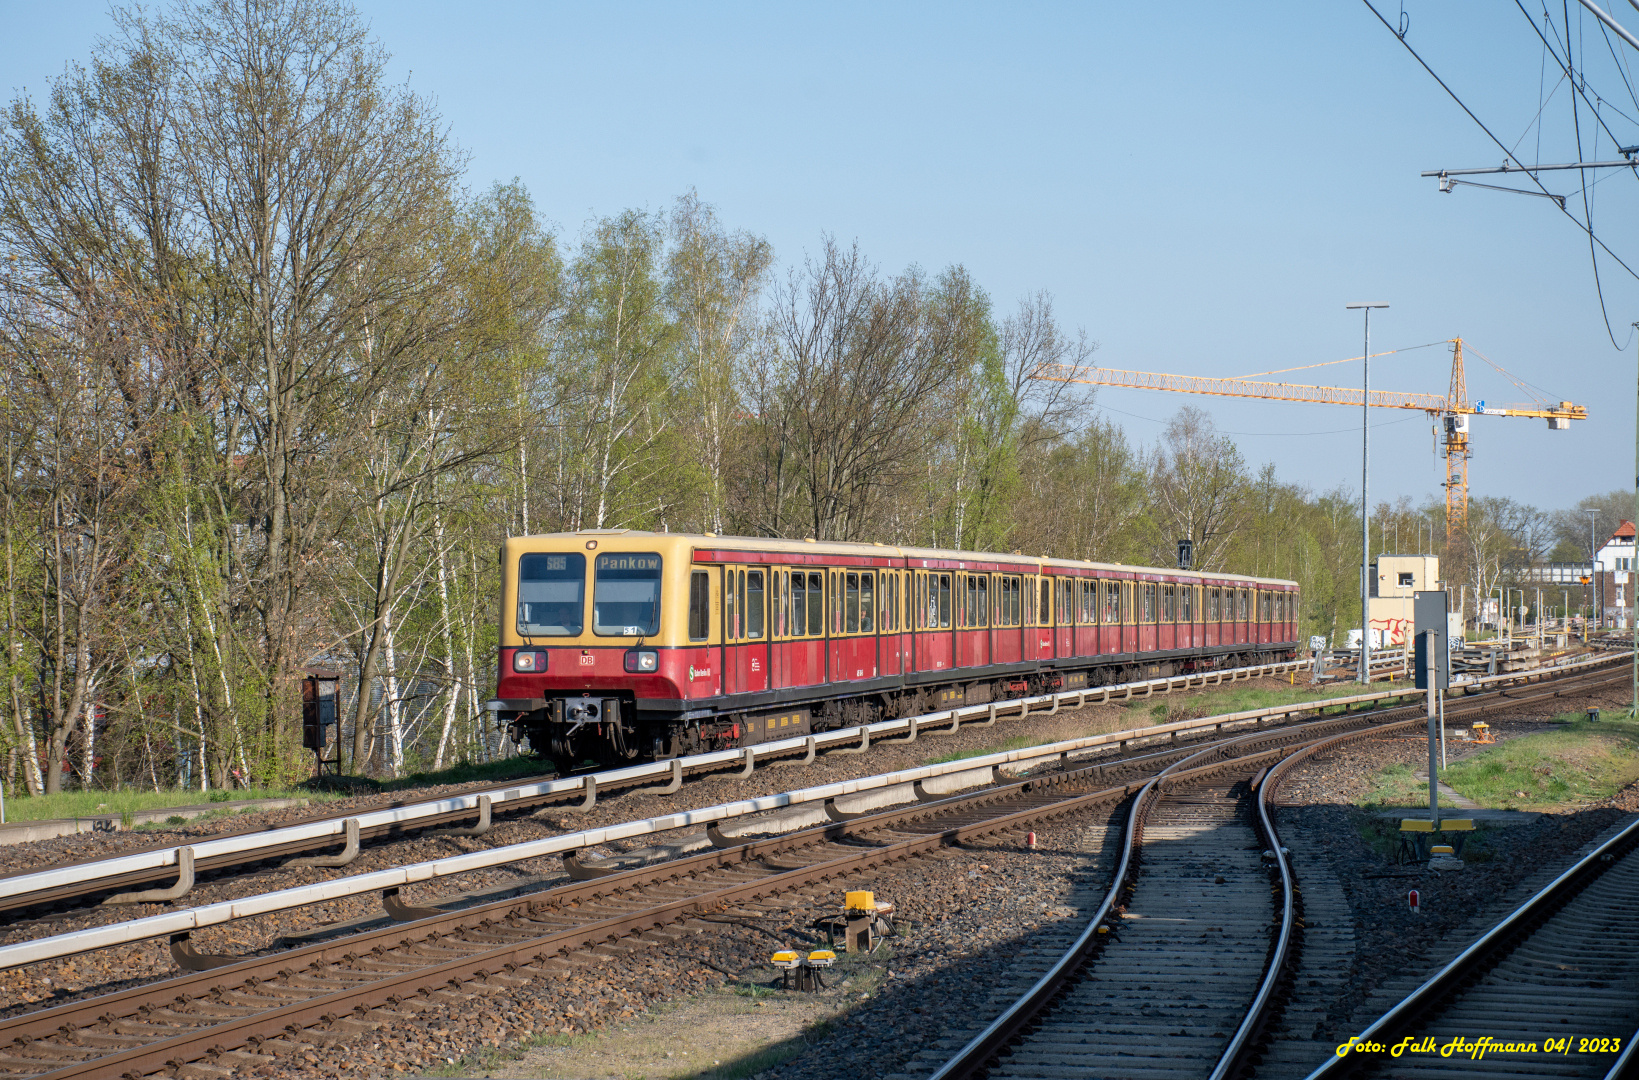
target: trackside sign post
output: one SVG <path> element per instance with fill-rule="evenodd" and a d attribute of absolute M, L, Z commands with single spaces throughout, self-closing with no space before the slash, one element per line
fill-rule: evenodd
<path fill-rule="evenodd" d="M 1443 692 L 1450 682 L 1450 661 L 1448 609 L 1449 595 L 1443 590 L 1414 592 L 1414 627 L 1415 631 L 1417 688 L 1427 690 L 1430 814 L 1434 829 L 1439 829 L 1438 786 L 1438 769 L 1444 760 L 1443 715 Z"/>

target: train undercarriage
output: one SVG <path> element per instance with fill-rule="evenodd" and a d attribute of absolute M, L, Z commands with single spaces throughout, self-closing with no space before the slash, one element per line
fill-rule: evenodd
<path fill-rule="evenodd" d="M 560 776 L 590 765 L 605 768 L 695 754 L 988 702 L 1238 667 L 1294 657 L 1295 648 L 1288 645 L 1201 657 L 1178 657 L 944 682 L 879 692 L 829 697 L 740 710 L 674 714 L 643 710 L 628 692 L 548 700 L 544 707 L 500 721 L 514 743 L 553 763 Z"/>

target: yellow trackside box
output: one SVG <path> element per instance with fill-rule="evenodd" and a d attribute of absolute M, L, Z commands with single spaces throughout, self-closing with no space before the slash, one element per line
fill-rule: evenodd
<path fill-rule="evenodd" d="M 870 891 L 850 891 L 845 894 L 845 911 L 874 911 L 876 907 L 874 900 L 874 893 Z"/>

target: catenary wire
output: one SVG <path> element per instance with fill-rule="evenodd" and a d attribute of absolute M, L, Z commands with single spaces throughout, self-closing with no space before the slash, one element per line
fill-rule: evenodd
<path fill-rule="evenodd" d="M 1432 68 L 1411 45 L 1400 39 L 1403 46 L 1459 107 L 1487 136 L 1501 150 L 1524 171 L 1524 165 L 1508 151 L 1507 147 Z M 1564 208 L 1560 207 L 1561 213 L 1581 230 L 1631 276 L 1639 281 L 1639 273 L 1593 233 L 1592 229 Z M 1369 0 L 1362 0 L 1365 4 L 1386 28 L 1393 32 L 1393 28 Z M 1532 181 L 1544 195 L 1554 197 L 1535 175 L 1527 171 Z"/>

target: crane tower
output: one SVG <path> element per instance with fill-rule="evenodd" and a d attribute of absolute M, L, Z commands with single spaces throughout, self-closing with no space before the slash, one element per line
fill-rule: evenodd
<path fill-rule="evenodd" d="M 1587 408 L 1564 400 L 1555 404 L 1543 401 L 1497 406 L 1468 401 L 1463 358 L 1463 340 L 1455 337 L 1448 395 L 1373 390 L 1366 400 L 1363 389 L 1184 375 L 1055 364 L 1043 365 L 1030 375 L 1033 379 L 1197 394 L 1301 402 L 1420 410 L 1442 422 L 1446 463 L 1444 480 L 1448 544 L 1466 528 L 1468 505 L 1469 415 L 1544 418 L 1551 430 L 1568 430 L 1571 421 L 1587 419 Z"/>

